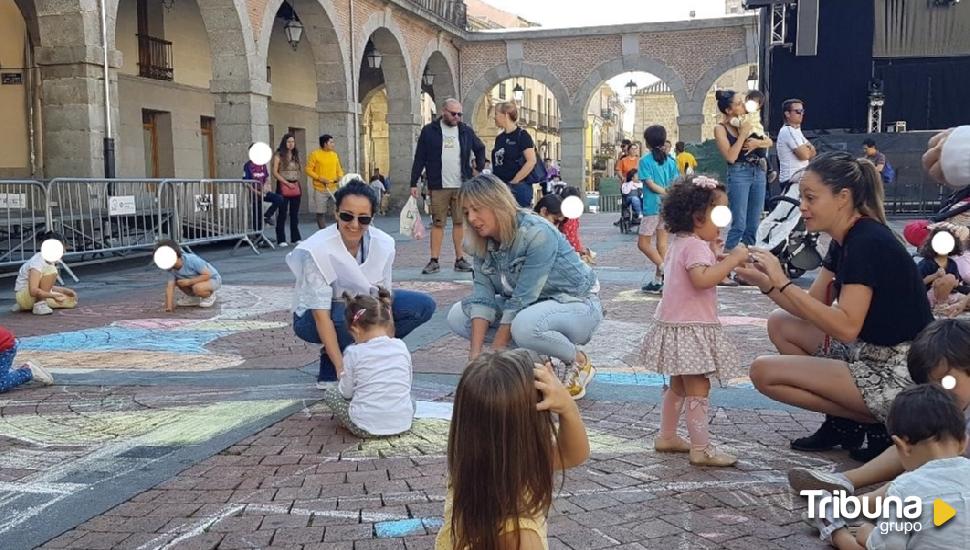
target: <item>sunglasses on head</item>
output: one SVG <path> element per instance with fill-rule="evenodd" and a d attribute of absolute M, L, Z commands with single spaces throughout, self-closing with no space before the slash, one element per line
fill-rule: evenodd
<path fill-rule="evenodd" d="M 460 118 L 464 115 L 463 114 L 462 112 L 455 112 L 448 110 L 446 110 L 449 114 L 453 116 L 453 117 Z"/>
<path fill-rule="evenodd" d="M 348 223 L 352 222 L 356 218 L 358 222 L 362 225 L 369 225 L 374 217 L 368 215 L 364 216 L 355 216 L 348 212 L 338 212 L 338 218 L 342 221 Z"/>

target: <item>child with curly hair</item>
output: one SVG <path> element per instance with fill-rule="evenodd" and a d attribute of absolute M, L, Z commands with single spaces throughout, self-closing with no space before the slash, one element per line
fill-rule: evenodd
<path fill-rule="evenodd" d="M 710 216 L 715 207 L 727 204 L 726 187 L 722 184 L 706 176 L 693 176 L 680 181 L 667 190 L 661 215 L 670 233 L 675 236 L 667 252 L 665 288 L 656 312 L 654 325 L 642 341 L 641 362 L 648 369 L 671 377 L 663 396 L 660 431 L 655 441 L 655 451 L 688 453 L 691 464 L 702 466 L 733 466 L 738 458 L 718 451 L 710 444 L 708 426 L 710 378 L 715 377 L 722 381 L 743 375 L 736 349 L 724 335 L 717 314 L 717 284 L 748 259 L 748 250 L 741 245 L 719 262 L 711 247 L 719 235 L 719 229 Z M 678 421 L 684 408 L 690 443 L 677 436 Z"/>

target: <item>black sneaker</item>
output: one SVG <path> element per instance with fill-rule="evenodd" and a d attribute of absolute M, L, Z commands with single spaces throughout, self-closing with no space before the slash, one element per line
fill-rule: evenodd
<path fill-rule="evenodd" d="M 432 274 L 440 272 L 440 267 L 439 263 L 437 259 L 431 259 L 422 271 L 422 274 Z"/>
<path fill-rule="evenodd" d="M 813 452 L 826 451 L 838 447 L 848 450 L 856 449 L 861 447 L 865 434 L 862 425 L 851 420 L 827 415 L 825 421 L 815 433 L 809 436 L 793 440 L 790 447 L 795 450 Z"/>
<path fill-rule="evenodd" d="M 861 462 L 867 462 L 878 456 L 893 444 L 884 424 L 880 423 L 863 425 L 866 438 L 866 446 L 850 451 L 850 457 Z"/>
<path fill-rule="evenodd" d="M 271 218 L 269 217 L 265 217 L 264 220 L 265 225 L 272 226 L 276 225 L 275 224 L 275 221 Z"/>
<path fill-rule="evenodd" d="M 454 270 L 457 272 L 472 272 L 473 270 L 472 266 L 462 257 L 457 259 L 454 266 Z"/>

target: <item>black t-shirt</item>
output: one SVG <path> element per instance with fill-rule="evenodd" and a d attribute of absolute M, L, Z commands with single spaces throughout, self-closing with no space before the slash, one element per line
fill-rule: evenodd
<path fill-rule="evenodd" d="M 875 345 L 890 346 L 913 340 L 917 334 L 933 320 L 924 285 L 912 258 L 888 227 L 877 221 L 869 218 L 860 218 L 847 233 L 842 246 L 833 240 L 823 266 L 835 274 L 835 297 L 839 294 L 843 284 L 860 284 L 872 288 L 872 300 L 857 340 Z"/>
<path fill-rule="evenodd" d="M 918 263 L 918 270 L 922 280 L 935 273 L 939 270 L 939 266 L 935 260 L 924 258 Z M 953 275 L 956 279 L 962 283 L 962 278 L 957 264 L 952 258 L 948 258 L 945 269 L 945 273 Z M 955 290 L 963 294 L 970 294 L 970 287 L 964 284 L 960 284 Z M 932 283 L 925 285 L 928 291 L 932 287 Z"/>
<path fill-rule="evenodd" d="M 524 162 L 524 150 L 535 147 L 534 141 L 528 132 L 520 128 L 514 132 L 508 133 L 504 131 L 495 138 L 495 144 L 492 151 L 492 168 L 493 174 L 504 182 L 509 183 L 515 176 L 521 168 Z"/>

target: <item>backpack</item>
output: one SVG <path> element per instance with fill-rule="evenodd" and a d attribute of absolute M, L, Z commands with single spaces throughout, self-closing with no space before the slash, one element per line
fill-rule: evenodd
<path fill-rule="evenodd" d="M 884 184 L 890 184 L 895 181 L 896 173 L 894 169 L 887 159 L 886 161 L 881 174 L 881 176 Z"/>

